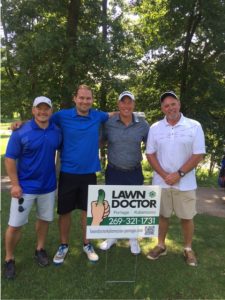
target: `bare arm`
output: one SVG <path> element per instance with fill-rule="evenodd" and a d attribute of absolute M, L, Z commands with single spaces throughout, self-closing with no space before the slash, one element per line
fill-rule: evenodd
<path fill-rule="evenodd" d="M 119 111 L 114 111 L 116 112 L 108 112 L 109 118 L 113 117 L 114 116 L 119 114 Z"/>
<path fill-rule="evenodd" d="M 186 161 L 184 165 L 180 167 L 180 171 L 181 170 L 185 173 L 187 173 L 196 167 L 197 167 L 197 166 L 202 159 L 203 161 L 204 155 L 202 154 L 192 154 L 192 156 Z"/>
<path fill-rule="evenodd" d="M 155 171 L 161 176 L 168 185 L 172 185 L 179 181 L 180 180 L 180 176 L 178 172 L 170 173 L 170 174 L 164 170 L 161 166 L 158 161 L 155 153 L 151 154 L 147 154 L 147 158 L 150 164 L 154 170 Z M 184 173 L 188 173 L 189 172 L 197 166 L 199 162 L 203 159 L 204 155 L 202 154 L 193 154 L 185 163 L 184 165 L 180 167 L 180 171 L 181 169 Z"/>
<path fill-rule="evenodd" d="M 20 128 L 26 121 L 16 121 L 10 124 L 12 125 L 10 126 L 12 131 L 16 131 L 15 130 Z"/>
<path fill-rule="evenodd" d="M 185 162 L 183 166 L 181 166 L 179 170 L 180 170 L 186 174 L 187 173 L 194 169 L 203 158 L 205 156 L 202 154 L 192 154 L 192 156 Z M 175 172 L 170 174 L 165 178 L 165 182 L 170 185 L 172 185 L 179 181 L 181 177 L 180 176 L 178 172 L 177 171 Z"/>
<path fill-rule="evenodd" d="M 157 156 L 156 158 L 156 153 L 152 153 L 154 154 L 146 154 L 146 156 L 150 165 L 151 165 L 154 171 L 156 171 L 165 181 L 165 179 L 169 173 L 167 172 L 163 169 L 158 161 Z"/>
<path fill-rule="evenodd" d="M 101 139 L 99 143 L 99 147 L 102 149 L 106 148 L 104 147 L 107 146 L 107 141 L 105 141 Z"/>
<path fill-rule="evenodd" d="M 10 179 L 12 185 L 11 190 L 11 196 L 16 198 L 20 198 L 22 194 L 22 190 L 19 184 L 19 182 L 17 174 L 16 160 L 9 158 L 6 157 L 5 160 L 5 165 L 7 173 Z"/>

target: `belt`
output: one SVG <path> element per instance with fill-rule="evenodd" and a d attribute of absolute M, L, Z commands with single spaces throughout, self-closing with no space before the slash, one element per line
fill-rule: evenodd
<path fill-rule="evenodd" d="M 114 169 L 117 170 L 125 172 L 132 171 L 136 170 L 141 168 L 141 164 L 140 163 L 133 167 L 129 168 L 122 168 L 115 165 L 111 163 L 108 163 L 108 167 L 109 166 Z"/>

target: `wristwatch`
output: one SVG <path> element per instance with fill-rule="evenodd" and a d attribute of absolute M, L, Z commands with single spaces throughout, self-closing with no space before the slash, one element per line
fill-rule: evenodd
<path fill-rule="evenodd" d="M 182 170 L 178 170 L 178 172 L 180 176 L 180 177 L 184 177 L 185 175 L 185 174 Z"/>

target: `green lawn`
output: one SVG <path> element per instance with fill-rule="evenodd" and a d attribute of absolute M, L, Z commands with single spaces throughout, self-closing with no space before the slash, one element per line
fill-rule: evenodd
<path fill-rule="evenodd" d="M 5 123 L 1 123 L 0 121 L 0 130 L 9 130 L 11 125 L 11 122 Z"/>
<path fill-rule="evenodd" d="M 4 163 L 4 156 L 5 152 L 9 137 L 8 135 L 1 135 L 0 146 L 0 150 L 1 166 L 1 175 L 3 176 L 7 175 L 6 174 Z"/>
<path fill-rule="evenodd" d="M 8 281 L 3 278 L 1 282 L 2 288 L 2 299 L 225 299 L 225 268 L 224 257 L 225 241 L 224 237 L 225 219 L 203 215 L 197 215 L 196 220 L 196 232 L 194 240 L 194 248 L 198 255 L 200 265 L 196 268 L 186 266 L 182 256 L 182 236 L 177 218 L 173 216 L 167 242 L 168 248 L 168 255 L 156 261 L 150 261 L 146 258 L 146 254 L 152 246 L 156 243 L 155 239 L 144 239 L 140 240 L 142 252 L 137 258 L 136 282 L 132 283 L 106 283 L 106 280 L 134 280 L 136 258 L 131 255 L 126 241 L 120 241 L 117 246 L 108 251 L 107 258 L 108 263 L 106 272 L 106 254 L 98 250 L 100 258 L 99 262 L 95 264 L 89 263 L 82 250 L 80 223 L 80 212 L 73 213 L 73 223 L 71 236 L 70 251 L 64 265 L 57 267 L 52 264 L 48 267 L 42 268 L 37 265 L 33 257 L 35 246 L 34 224 L 35 220 L 35 211 L 33 210 L 30 216 L 29 223 L 23 228 L 23 236 L 15 254 L 16 258 L 17 278 L 13 281 Z M 50 256 L 54 256 L 58 243 L 57 216 L 55 221 L 51 224 L 46 248 Z M 2 232 L 3 234 L 7 225 L 10 197 L 8 192 L 2 192 Z M 96 240 L 92 242 L 96 246 L 101 242 Z M 1 255 L 4 262 L 4 248 Z"/>
<path fill-rule="evenodd" d="M 9 137 L 9 133 L 8 129 L 10 128 L 10 123 L 0 123 L 0 128 L 1 132 L 0 133 L 0 148 L 1 166 L 1 175 L 3 176 L 7 175 L 6 174 L 4 166 L 4 160 L 3 162 L 5 152 Z"/>

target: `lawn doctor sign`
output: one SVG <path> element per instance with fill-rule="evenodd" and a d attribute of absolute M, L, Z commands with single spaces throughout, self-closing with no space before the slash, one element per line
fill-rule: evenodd
<path fill-rule="evenodd" d="M 118 185 L 120 186 L 112 185 L 89 185 L 88 194 L 87 226 L 87 238 L 90 239 L 113 238 L 126 238 L 149 237 L 158 236 L 159 210 L 160 206 L 161 188 L 158 186 L 140 186 Z"/>

